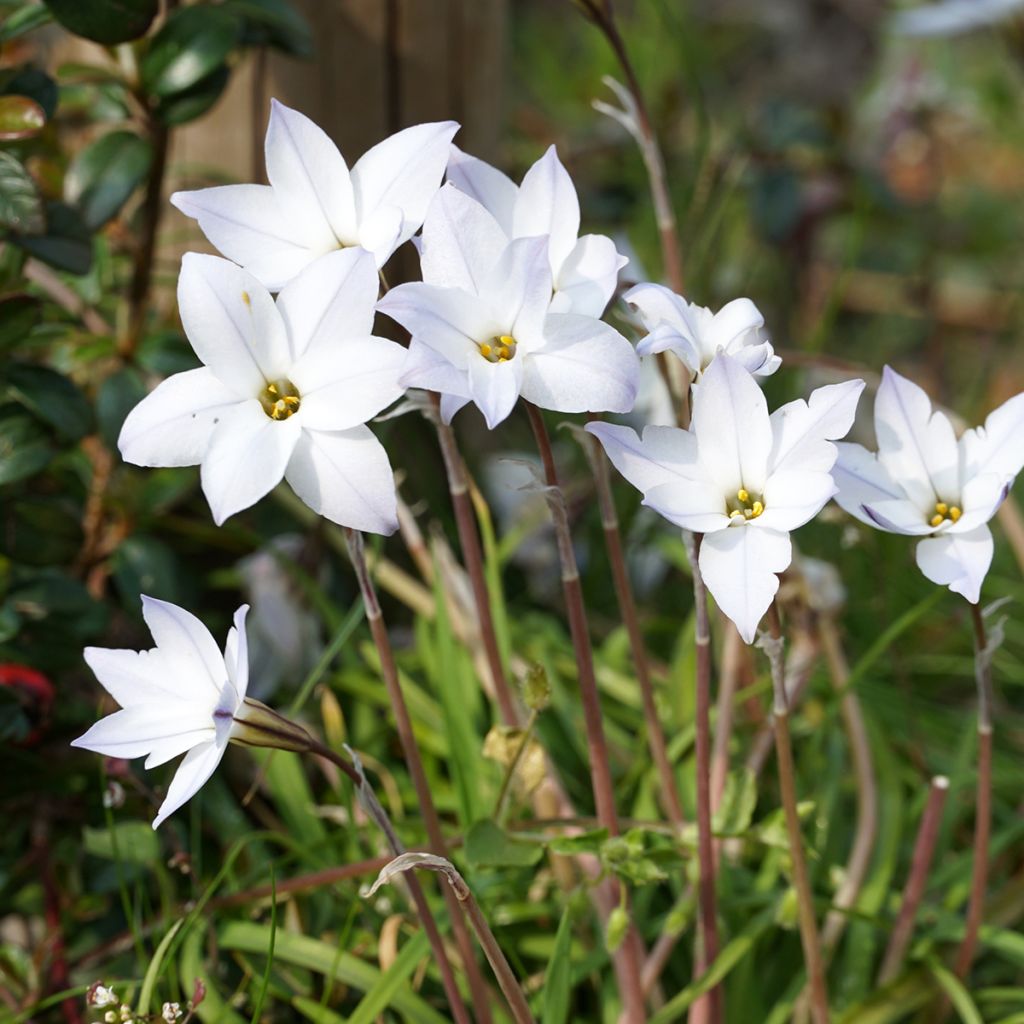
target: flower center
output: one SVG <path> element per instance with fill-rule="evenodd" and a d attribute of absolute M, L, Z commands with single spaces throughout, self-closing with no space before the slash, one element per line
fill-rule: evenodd
<path fill-rule="evenodd" d="M 728 499 L 726 503 L 730 519 L 747 521 L 759 517 L 764 511 L 765 507 L 762 500 L 753 497 L 746 488 L 741 487 L 737 492 L 734 499 Z"/>
<path fill-rule="evenodd" d="M 259 396 L 259 400 L 266 414 L 273 420 L 283 420 L 288 418 L 300 409 L 301 398 L 296 387 L 290 380 L 281 379 L 269 383 Z"/>
<path fill-rule="evenodd" d="M 492 338 L 487 342 L 477 344 L 480 354 L 491 363 L 503 363 L 513 358 L 516 354 L 517 346 L 515 339 L 507 334 Z"/>
<path fill-rule="evenodd" d="M 928 519 L 929 525 L 935 528 L 939 527 L 945 521 L 957 522 L 960 518 L 962 514 L 962 509 L 955 505 L 951 505 L 942 501 L 937 501 L 934 507 L 934 514 Z"/>

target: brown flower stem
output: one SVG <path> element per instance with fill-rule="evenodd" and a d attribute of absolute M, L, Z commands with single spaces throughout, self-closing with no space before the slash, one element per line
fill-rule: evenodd
<path fill-rule="evenodd" d="M 950 782 L 945 776 L 937 776 L 931 780 L 926 804 L 919 826 L 912 857 L 911 868 L 902 894 L 900 910 L 889 941 L 878 977 L 878 985 L 882 986 L 895 978 L 902 964 L 912 936 L 916 915 L 923 897 L 940 829 L 942 814 Z"/>
<path fill-rule="evenodd" d="M 533 404 L 524 401 L 543 466 L 548 502 L 556 537 L 561 566 L 564 595 L 577 668 L 580 696 L 583 708 L 593 791 L 598 819 L 612 837 L 620 834 L 606 740 L 604 732 L 585 607 L 564 498 L 560 487 L 548 433 L 541 413 Z M 625 1020 L 632 1024 L 644 1021 L 644 998 L 641 983 L 641 968 L 638 943 L 631 924 L 627 934 L 613 956 L 623 1002 Z"/>
<path fill-rule="evenodd" d="M 614 587 L 620 612 L 626 629 L 638 685 L 640 691 L 648 739 L 661 787 L 665 810 L 672 824 L 681 828 L 685 820 L 678 788 L 657 709 L 647 654 L 625 558 L 608 472 L 608 461 L 597 438 L 589 437 L 586 443 L 589 447 L 607 552 L 611 566 Z"/>
<path fill-rule="evenodd" d="M 357 577 L 373 639 L 380 659 L 382 674 L 396 721 L 396 726 L 406 762 L 410 772 L 432 851 L 439 856 L 448 858 L 448 851 L 414 735 L 411 720 L 399 680 L 391 646 L 374 585 L 367 566 L 361 534 L 346 527 L 345 534 L 350 558 Z M 490 1024 L 491 1018 L 488 991 L 475 957 L 472 941 L 457 900 L 447 887 L 443 891 L 451 919 L 453 932 L 464 966 L 478 1020 L 483 1024 Z"/>
<path fill-rule="evenodd" d="M 698 889 L 699 918 L 701 927 L 698 953 L 694 962 L 694 975 L 697 979 L 706 972 L 718 955 L 718 937 L 715 880 L 715 860 L 711 805 L 711 736 L 710 732 L 711 642 L 706 589 L 699 567 L 700 535 L 688 535 L 688 544 L 692 569 L 695 605 L 696 695 L 695 708 L 695 757 L 699 878 Z M 723 1020 L 724 1009 L 721 986 L 714 986 L 694 1007 L 694 1013 L 714 1024 Z M 698 1009 L 700 1003 L 706 1004 Z"/>
<path fill-rule="evenodd" d="M 409 891 L 426 934 L 441 975 L 441 980 L 453 1014 L 458 1024 L 472 1024 L 472 1020 L 463 1001 L 437 925 L 421 885 L 414 872 L 410 872 L 406 879 Z M 354 784 L 358 793 L 362 794 L 368 787 L 365 777 L 349 760 L 321 743 L 312 741 L 310 752 L 326 759 L 343 771 Z M 405 851 L 382 807 L 375 799 L 372 804 L 377 813 L 371 815 L 384 833 L 393 856 L 399 856 Z"/>
<path fill-rule="evenodd" d="M 993 734 L 991 660 L 983 617 L 979 604 L 971 604 L 975 649 L 975 670 L 978 693 L 978 762 L 972 880 L 964 936 L 957 953 L 954 968 L 957 978 L 966 979 L 973 961 L 983 914 L 987 884 L 991 822 L 992 782 L 992 754 Z"/>
<path fill-rule="evenodd" d="M 796 893 L 801 937 L 810 990 L 810 1010 L 815 1024 L 829 1024 L 828 998 L 823 960 L 806 862 L 797 803 L 796 783 L 789 723 L 789 707 L 786 689 L 782 633 L 777 609 L 774 602 L 768 612 L 771 640 L 764 646 L 770 663 L 773 688 L 773 729 L 779 773 L 780 788 L 788 833 L 794 885 Z"/>
<path fill-rule="evenodd" d="M 506 725 L 519 727 L 521 719 L 501 658 L 484 570 L 482 550 L 468 487 L 465 469 L 452 428 L 441 419 L 437 394 L 432 394 L 431 399 L 434 409 L 434 418 L 446 471 L 464 561 L 470 580 L 483 644 L 499 709 Z"/>

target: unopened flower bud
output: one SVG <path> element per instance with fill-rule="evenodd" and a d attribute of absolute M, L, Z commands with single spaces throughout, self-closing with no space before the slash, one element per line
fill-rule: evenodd
<path fill-rule="evenodd" d="M 606 928 L 606 949 L 613 954 L 622 944 L 629 926 L 629 919 L 626 909 L 621 906 L 617 906 L 612 911 L 609 916 Z"/>
<path fill-rule="evenodd" d="M 313 748 L 313 739 L 305 729 L 276 712 L 258 700 L 246 696 L 235 712 L 231 740 L 244 745 L 258 747 L 267 747 L 297 752 L 307 752 Z"/>

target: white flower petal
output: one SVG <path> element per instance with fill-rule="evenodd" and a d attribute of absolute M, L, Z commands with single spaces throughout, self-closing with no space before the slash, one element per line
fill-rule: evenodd
<path fill-rule="evenodd" d="M 872 502 L 864 505 L 863 510 L 868 522 L 872 525 L 887 532 L 909 535 L 923 535 L 932 533 L 934 528 L 927 522 L 927 517 L 918 504 L 906 498 L 898 498 Z"/>
<path fill-rule="evenodd" d="M 226 259 L 188 252 L 183 259 L 178 288 L 179 309 L 185 331 L 195 352 L 224 385 L 243 398 L 255 398 L 269 382 L 286 376 L 291 362 L 287 333 L 270 293 L 250 274 Z"/>
<path fill-rule="evenodd" d="M 359 248 L 350 248 L 327 254 L 308 267 L 282 290 L 277 299 L 277 308 L 286 327 L 292 352 L 297 359 L 310 349 L 322 346 L 332 349 L 344 337 L 367 337 L 372 334 L 379 285 L 376 264 L 371 254 Z"/>
<path fill-rule="evenodd" d="M 964 472 L 967 477 L 989 473 L 997 473 L 1007 477 L 1015 477 L 1024 466 L 1024 392 L 1010 399 L 989 414 L 983 427 L 966 431 L 959 441 L 964 457 Z"/>
<path fill-rule="evenodd" d="M 155 704 L 171 699 L 201 701 L 210 705 L 216 698 L 216 687 L 211 688 L 206 670 L 179 672 L 182 663 L 159 649 L 141 651 L 89 647 L 84 650 L 84 659 L 102 686 L 122 708 Z"/>
<path fill-rule="evenodd" d="M 552 312 L 568 312 L 597 317 L 603 314 L 617 286 L 619 270 L 629 261 L 619 254 L 612 240 L 606 236 L 590 234 L 580 237 L 560 268 L 554 283 L 556 291 L 552 305 Z"/>
<path fill-rule="evenodd" d="M 143 617 L 161 654 L 170 660 L 181 675 L 181 697 L 198 700 L 197 687 L 205 693 L 211 708 L 218 702 L 228 675 L 222 654 L 206 626 L 193 614 L 169 602 L 142 595 Z"/>
<path fill-rule="evenodd" d="M 279 483 L 301 433 L 301 413 L 279 421 L 272 420 L 255 399 L 235 406 L 217 427 L 201 466 L 201 484 L 215 521 L 219 526 L 232 515 L 252 505 L 263 497 Z"/>
<path fill-rule="evenodd" d="M 580 223 L 580 211 L 577 193 L 568 173 L 558 157 L 555 147 L 551 146 L 539 160 L 533 164 L 524 177 L 517 196 L 513 216 L 513 235 L 517 238 L 548 235 L 551 269 L 556 275 L 576 244 Z"/>
<path fill-rule="evenodd" d="M 124 460 L 135 465 L 151 467 L 189 466 L 198 464 L 204 455 L 213 431 L 219 420 L 240 398 L 228 388 L 206 366 L 173 375 L 162 382 L 133 409 L 125 420 L 118 439 L 118 446 Z"/>
<path fill-rule="evenodd" d="M 263 185 L 238 184 L 171 194 L 170 202 L 185 214 L 197 220 L 201 229 L 213 245 L 227 258 L 244 267 L 269 290 L 277 291 L 319 255 L 307 247 L 300 237 L 294 224 L 282 213 L 272 188 Z"/>
<path fill-rule="evenodd" d="M 239 704 L 245 698 L 249 680 L 248 641 L 246 630 L 246 619 L 249 609 L 249 605 L 241 605 L 234 614 L 234 625 L 230 631 L 225 650 L 225 660 L 230 682 L 234 688 Z"/>
<path fill-rule="evenodd" d="M 903 490 L 891 477 L 876 455 L 858 444 L 837 441 L 838 458 L 832 470 L 832 475 L 837 487 L 835 500 L 847 513 L 869 525 L 877 525 L 864 510 L 864 506 L 884 501 L 906 498 Z"/>
<path fill-rule="evenodd" d="M 774 354 L 774 349 L 770 342 L 765 341 L 755 344 L 734 345 L 730 354 L 741 363 L 748 372 L 757 376 L 766 377 L 775 373 L 782 363 L 781 358 Z"/>
<path fill-rule="evenodd" d="M 399 206 L 383 205 L 361 221 L 359 231 L 359 242 L 362 247 L 373 254 L 377 268 L 382 267 L 403 240 L 403 211 Z"/>
<path fill-rule="evenodd" d="M 461 395 L 453 393 L 446 393 L 441 395 L 440 404 L 440 414 L 444 423 L 450 424 L 455 414 L 461 410 L 470 401 L 469 396 L 465 397 Z"/>
<path fill-rule="evenodd" d="M 448 160 L 451 140 L 460 127 L 456 122 L 447 121 L 416 125 L 398 132 L 370 149 L 352 168 L 352 179 L 360 221 L 367 220 L 382 206 L 398 207 L 402 212 L 403 221 L 396 245 L 412 236 L 422 225 L 431 201 L 438 189 Z"/>
<path fill-rule="evenodd" d="M 187 754 L 178 769 L 168 789 L 167 795 L 153 823 L 155 829 L 194 795 L 204 785 L 218 765 L 227 745 L 212 741 L 195 747 Z"/>
<path fill-rule="evenodd" d="M 727 529 L 731 522 L 725 511 L 725 501 L 719 488 L 712 482 L 704 480 L 681 480 L 677 478 L 654 486 L 645 492 L 643 504 L 652 508 L 669 521 L 689 531 L 708 534 Z"/>
<path fill-rule="evenodd" d="M 755 528 L 769 528 L 787 532 L 797 529 L 818 514 L 836 491 L 836 486 L 829 472 L 800 469 L 791 469 L 769 476 L 763 493 L 764 513 L 750 524 Z"/>
<path fill-rule="evenodd" d="M 209 742 L 217 735 L 213 726 L 205 729 L 156 740 L 152 742 L 143 767 L 148 770 L 158 767 L 196 746 Z"/>
<path fill-rule="evenodd" d="M 993 558 L 993 539 L 989 528 L 985 524 L 965 533 L 949 532 L 922 540 L 917 546 L 916 555 L 917 563 L 926 578 L 964 596 L 971 603 L 978 604 L 981 587 Z"/>
<path fill-rule="evenodd" d="M 435 196 L 423 226 L 421 257 L 422 280 L 432 285 L 460 288 L 478 295 L 509 243 L 508 237 L 493 216 L 478 202 L 452 185 L 444 185 Z"/>
<path fill-rule="evenodd" d="M 272 99 L 270 118 L 265 141 L 266 171 L 281 211 L 308 248 L 319 254 L 326 253 L 342 244 L 354 244 L 356 240 L 356 219 L 352 185 L 347 166 L 336 146 L 322 129 L 304 115 Z"/>
<path fill-rule="evenodd" d="M 652 331 L 663 323 L 669 324 L 696 345 L 695 331 L 689 303 L 663 285 L 645 282 L 634 286 L 623 295 L 623 300 L 636 309 L 648 330 Z"/>
<path fill-rule="evenodd" d="M 692 428 L 698 437 L 699 457 L 702 464 L 719 483 L 724 494 L 734 494 L 742 487 L 754 493 L 762 493 L 767 477 L 768 459 L 772 443 L 772 434 L 765 397 L 749 373 L 731 357 L 723 353 L 717 356 L 704 373 L 700 386 L 695 390 Z"/>
<path fill-rule="evenodd" d="M 347 431 L 332 433 L 304 430 L 288 464 L 285 478 L 298 496 L 313 510 L 331 521 L 356 530 L 389 535 L 397 528 L 396 493 L 392 470 L 385 451 L 368 427 L 360 426 Z"/>
<path fill-rule="evenodd" d="M 759 622 L 770 605 L 779 587 L 778 574 L 789 566 L 793 554 L 788 533 L 743 525 L 705 535 L 700 545 L 699 566 L 705 583 L 719 608 L 736 626 L 746 644 L 753 642 Z"/>
<path fill-rule="evenodd" d="M 955 434 L 949 420 L 939 412 L 933 413 L 930 399 L 922 389 L 886 366 L 875 402 L 875 422 L 880 461 L 914 501 L 924 507 L 938 500 L 948 500 L 959 493 L 959 456 Z"/>
<path fill-rule="evenodd" d="M 415 388 L 437 392 L 442 395 L 442 401 L 449 396 L 463 398 L 462 404 L 469 400 L 468 371 L 464 368 L 458 368 L 444 356 L 414 337 L 406 353 L 405 360 L 401 368 L 400 384 L 407 388 Z"/>
<path fill-rule="evenodd" d="M 544 332 L 546 343 L 542 349 L 528 353 L 525 363 L 522 393 L 530 401 L 542 408 L 563 412 L 629 412 L 634 405 L 639 383 L 639 361 L 631 344 L 612 327 L 598 320 L 573 314 L 551 314 L 545 319 Z"/>
<path fill-rule="evenodd" d="M 971 531 L 988 522 L 994 515 L 1008 494 L 1012 483 L 1011 479 L 998 473 L 987 473 L 970 479 L 963 489 L 960 498 L 962 513 L 960 519 L 949 527 L 949 531 L 954 533 Z"/>
<path fill-rule="evenodd" d="M 483 161 L 461 151 L 453 144 L 451 148 L 447 170 L 447 179 L 459 189 L 480 203 L 495 219 L 508 237 L 512 236 L 514 207 L 519 188 L 507 175 Z"/>
<path fill-rule="evenodd" d="M 701 354 L 690 339 L 679 332 L 677 328 L 666 322 L 662 322 L 637 344 L 637 353 L 644 357 L 659 354 L 663 352 L 671 352 L 685 365 L 691 377 L 699 373 L 701 366 Z"/>
<path fill-rule="evenodd" d="M 297 387 L 301 396 L 300 410 L 303 426 L 308 429 L 333 431 L 349 429 L 368 421 L 400 397 L 404 389 L 399 382 L 408 351 L 397 343 L 379 337 L 351 338 L 337 341 L 333 347 L 320 346 L 304 355 L 293 367 L 290 378 Z"/>
<path fill-rule="evenodd" d="M 520 348 L 532 350 L 544 344 L 546 333 L 545 318 L 551 301 L 552 289 L 550 268 L 548 263 L 546 238 L 521 238 L 512 242 L 504 248 L 497 262 L 485 276 L 481 294 L 501 326 L 501 332 L 512 335 Z"/>
<path fill-rule="evenodd" d="M 493 429 L 507 418 L 518 400 L 523 385 L 524 357 L 520 355 L 503 362 L 492 363 L 481 356 L 470 360 L 468 366 L 468 380 L 470 397 L 483 414 L 489 429 Z"/>
<path fill-rule="evenodd" d="M 837 448 L 829 442 L 844 437 L 853 424 L 859 398 L 865 386 L 863 380 L 852 380 L 843 383 L 821 387 L 812 392 L 808 401 L 799 399 L 782 406 L 771 414 L 772 446 L 769 461 L 769 473 L 801 471 L 828 471 L 836 461 Z"/>
<path fill-rule="evenodd" d="M 698 475 L 696 438 L 690 432 L 676 427 L 651 425 L 644 428 L 642 439 L 629 427 L 601 422 L 593 422 L 586 425 L 585 430 L 598 438 L 612 464 L 633 486 L 645 492 L 660 484 L 682 479 L 690 480 Z"/>
<path fill-rule="evenodd" d="M 72 741 L 71 745 L 112 757 L 131 759 L 148 754 L 160 742 L 187 736 L 199 736 L 199 741 L 212 738 L 215 732 L 211 710 L 183 701 L 164 701 L 159 705 L 135 706 L 120 710 L 96 722 L 86 733 Z"/>
<path fill-rule="evenodd" d="M 713 316 L 707 330 L 708 347 L 713 352 L 720 348 L 727 349 L 748 332 L 755 331 L 764 326 L 764 317 L 749 298 L 737 298 L 727 303 Z"/>

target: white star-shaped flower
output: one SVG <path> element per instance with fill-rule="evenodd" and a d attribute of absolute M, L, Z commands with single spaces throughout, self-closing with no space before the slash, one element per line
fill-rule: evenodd
<path fill-rule="evenodd" d="M 216 524 L 257 502 L 284 478 L 305 503 L 322 516 L 353 529 L 389 534 L 397 527 L 395 486 L 387 454 L 365 423 L 400 396 L 399 374 L 407 352 L 400 345 L 372 335 L 378 281 L 374 258 L 363 249 L 347 249 L 322 257 L 282 290 L 277 300 L 249 272 L 219 257 L 187 253 L 179 281 L 178 301 L 185 332 L 203 367 L 168 377 L 127 416 L 118 443 L 125 461 L 145 467 L 201 465 L 201 482 Z"/>
<path fill-rule="evenodd" d="M 424 222 L 421 262 L 423 281 L 401 285 L 384 296 L 377 308 L 403 325 L 413 336 L 401 380 L 405 386 L 436 391 L 442 394 L 442 413 L 447 421 L 469 400 L 477 404 L 492 429 L 508 416 L 520 395 L 541 408 L 564 412 L 629 411 L 636 396 L 639 363 L 631 344 L 610 326 L 587 314 L 550 312 L 552 292 L 547 236 L 509 239 L 494 217 L 479 203 L 450 184 L 439 191 Z"/>
<path fill-rule="evenodd" d="M 616 468 L 644 494 L 644 503 L 681 528 L 703 534 L 698 564 L 710 593 L 749 644 L 779 586 L 777 575 L 789 566 L 792 555 L 789 533 L 814 518 L 836 490 L 830 472 L 838 454 L 832 440 L 844 436 L 852 424 L 863 381 L 855 380 L 816 389 L 808 399 L 788 403 L 769 416 L 766 400 L 752 376 L 735 358 L 721 353 L 709 366 L 695 392 L 690 430 L 661 426 L 646 426 L 641 440 L 631 428 L 604 423 L 589 423 L 586 429 L 599 439 Z"/>
<path fill-rule="evenodd" d="M 633 287 L 622 298 L 636 309 L 649 333 L 638 343 L 637 350 L 642 357 L 669 351 L 682 361 L 693 379 L 699 379 L 719 352 L 725 352 L 742 364 L 750 373 L 760 376 L 772 375 L 782 363 L 763 331 L 764 318 L 750 299 L 740 298 L 730 301 L 717 312 L 690 302 L 662 285 L 644 282 Z"/>
<path fill-rule="evenodd" d="M 373 253 L 379 266 L 419 228 L 442 179 L 452 138 L 460 126 L 451 121 L 417 125 L 403 130 L 374 146 L 349 170 L 340 152 L 324 131 L 301 113 L 273 100 L 265 144 L 266 169 L 270 185 L 238 184 L 174 193 L 170 201 L 185 214 L 196 219 L 204 233 L 223 255 L 244 267 L 272 291 L 278 291 L 318 257 L 340 248 L 359 246 Z"/>
<path fill-rule="evenodd" d="M 219 763 L 232 736 L 241 728 L 235 717 L 244 718 L 248 670 L 245 625 L 247 606 L 238 608 L 222 654 L 208 629 L 192 614 L 172 604 L 143 596 L 143 615 L 157 646 L 145 652 L 87 647 L 84 656 L 95 676 L 122 709 L 98 721 L 71 745 L 112 757 L 130 759 L 146 756 L 145 768 L 154 768 L 187 751 L 171 783 L 152 827 L 156 828 L 204 785 Z"/>
<path fill-rule="evenodd" d="M 1024 464 L 1024 393 L 1011 398 L 987 417 L 984 427 L 969 429 L 957 440 L 952 424 L 944 414 L 933 410 L 929 397 L 920 387 L 886 367 L 876 398 L 874 413 L 878 452 L 873 454 L 858 444 L 843 443 L 834 473 L 838 488 L 836 503 L 861 521 L 885 531 L 922 537 L 916 548 L 917 564 L 926 577 L 976 603 L 993 556 L 993 540 L 988 525 Z"/>
<path fill-rule="evenodd" d="M 448 181 L 483 205 L 498 223 L 509 240 L 544 235 L 549 237 L 548 249 L 554 293 L 552 312 L 571 312 L 600 318 L 614 292 L 620 270 L 628 262 L 608 237 L 594 234 L 579 236 L 580 208 L 577 192 L 553 145 L 528 170 L 519 187 L 499 169 L 461 151 L 453 145 L 447 171 Z"/>

